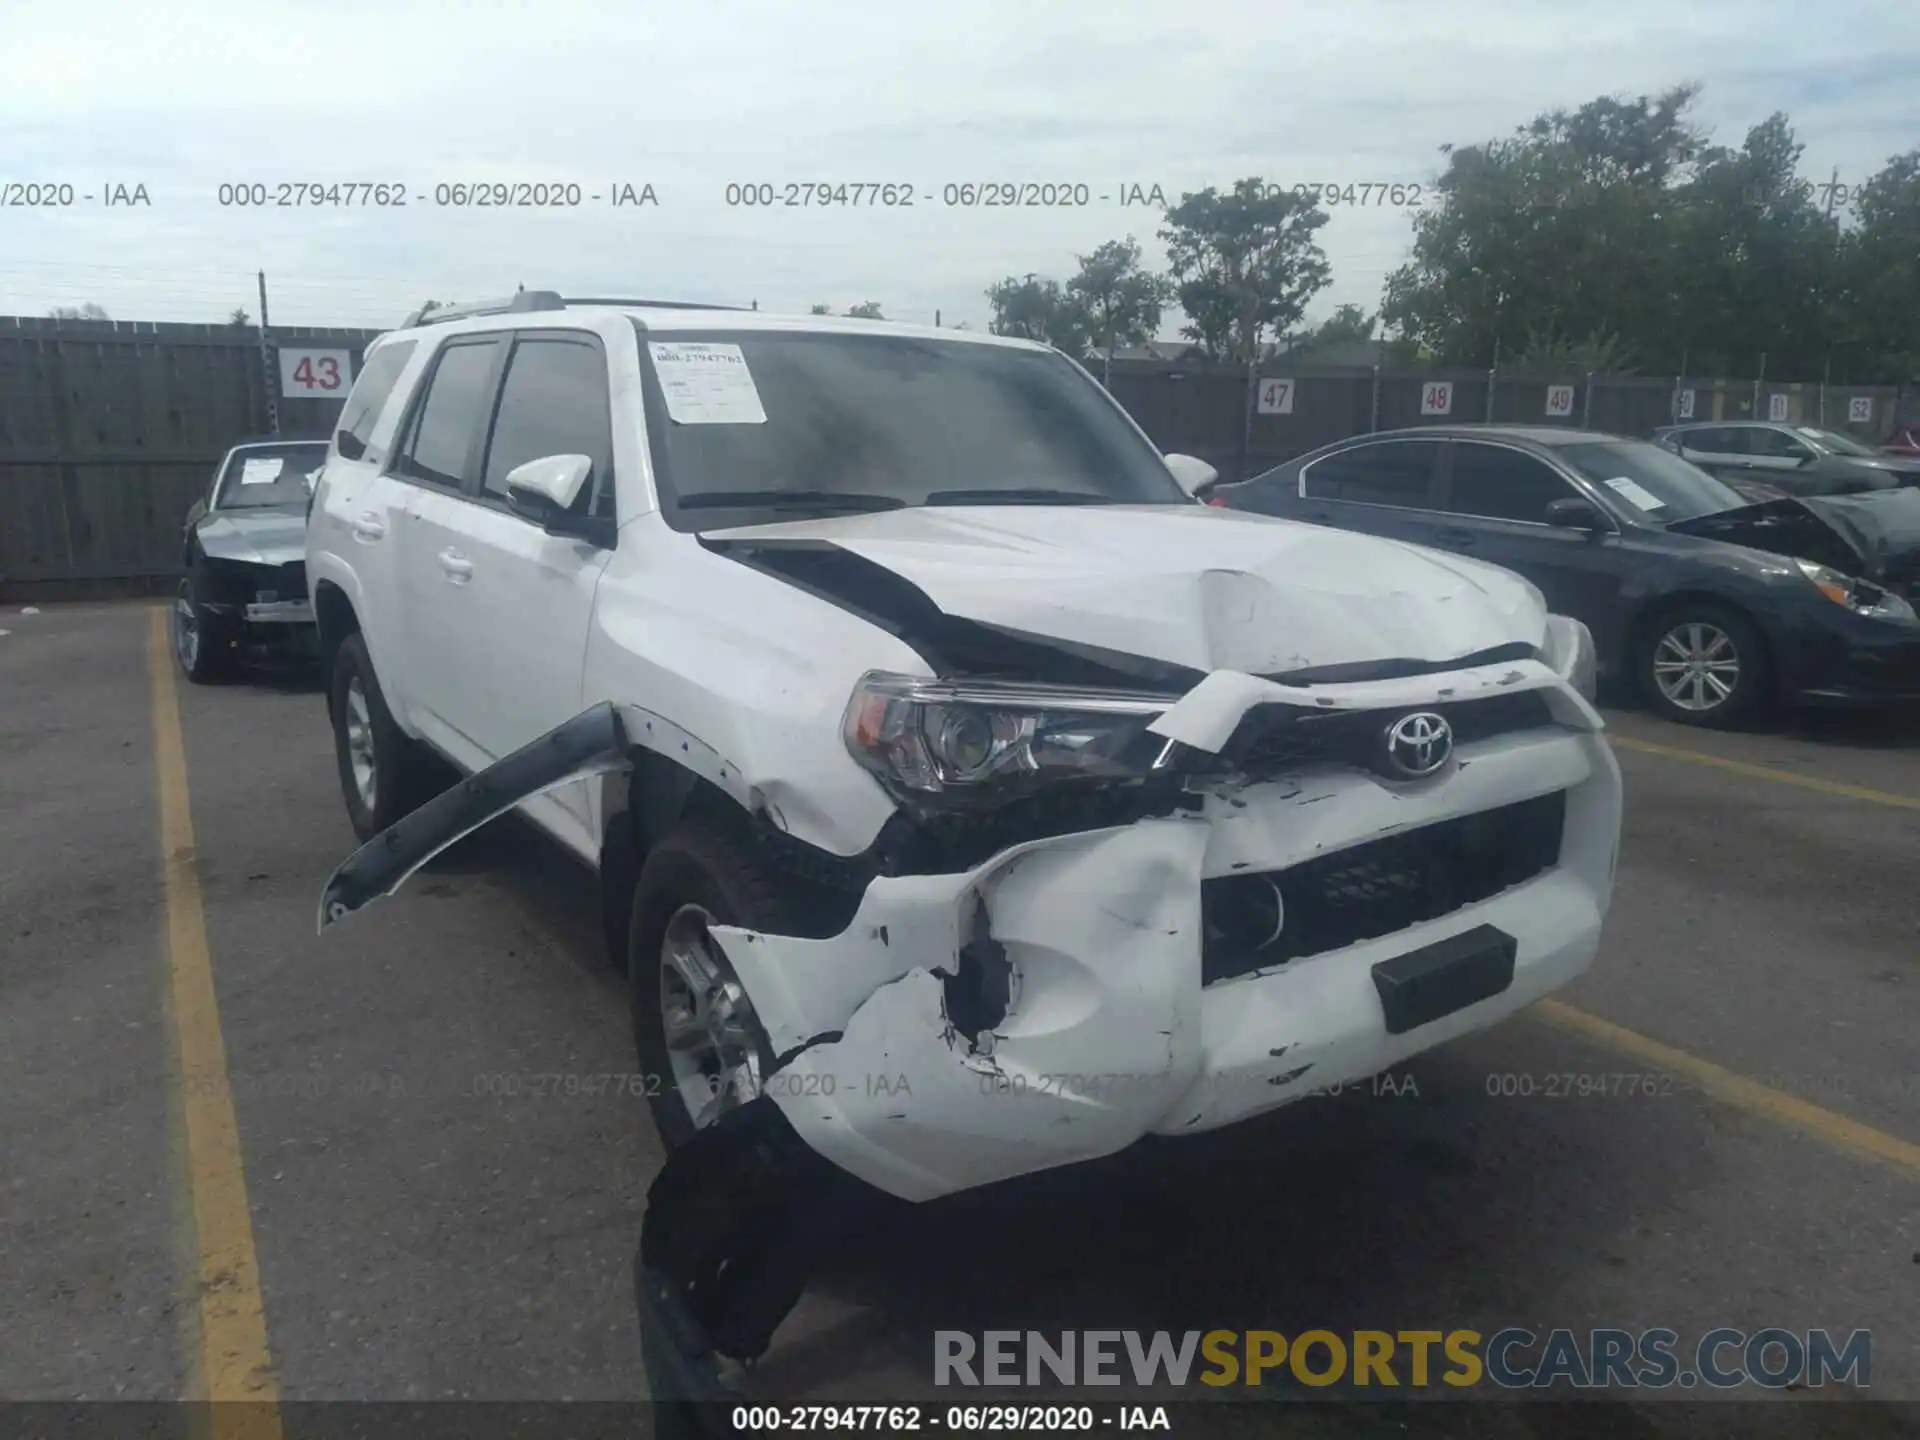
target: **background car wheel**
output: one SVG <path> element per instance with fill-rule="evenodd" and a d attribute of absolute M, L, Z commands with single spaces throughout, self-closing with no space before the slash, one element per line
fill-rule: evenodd
<path fill-rule="evenodd" d="M 1767 657 L 1759 633 L 1747 618 L 1727 608 L 1701 604 L 1674 608 L 1655 617 L 1642 631 L 1636 667 L 1642 691 L 1655 710 L 1665 718 L 1685 724 L 1728 728 L 1754 716 L 1766 697 Z"/>
<path fill-rule="evenodd" d="M 399 729 L 386 704 L 361 636 L 355 632 L 342 641 L 336 653 L 328 701 L 335 734 L 337 762 L 345 801 L 355 833 L 366 841 L 418 806 L 430 794 L 425 783 L 426 757 L 415 743 Z"/>
<path fill-rule="evenodd" d="M 647 854 L 634 892 L 628 958 L 636 1052 L 656 1127 L 666 1148 L 675 1149 L 701 1128 L 759 1095 L 774 1057 L 766 1033 L 718 943 L 707 933 L 712 925 L 735 925 L 757 929 L 784 929 L 785 912 L 780 881 L 746 836 L 714 817 L 689 820 Z"/>
<path fill-rule="evenodd" d="M 232 627 L 221 617 L 208 613 L 200 601 L 193 581 L 190 577 L 182 580 L 176 596 L 172 618 L 172 632 L 175 657 L 187 679 L 196 684 L 210 683 L 225 676 L 232 668 Z"/>

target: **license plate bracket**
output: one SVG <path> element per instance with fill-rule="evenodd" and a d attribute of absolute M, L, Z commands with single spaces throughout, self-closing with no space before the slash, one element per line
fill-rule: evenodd
<path fill-rule="evenodd" d="M 1505 991 L 1512 984 L 1517 946 L 1515 938 L 1491 925 L 1481 925 L 1462 933 L 1375 964 L 1371 972 L 1389 1034 L 1402 1034 Z"/>

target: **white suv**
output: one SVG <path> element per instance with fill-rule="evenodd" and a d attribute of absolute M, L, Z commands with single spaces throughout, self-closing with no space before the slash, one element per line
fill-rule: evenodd
<path fill-rule="evenodd" d="M 1034 342 L 906 325 L 635 302 L 571 302 L 537 291 L 502 304 L 420 315 L 374 344 L 343 414 L 312 510 L 307 557 L 347 807 L 364 845 L 322 897 L 322 927 L 392 890 L 440 847 L 514 806 L 601 873 L 609 940 L 630 974 L 640 1066 L 659 1133 L 671 1150 L 729 1111 L 775 1114 L 817 1155 L 889 1194 L 915 1201 L 1251 1117 L 1489 1025 L 1573 979 L 1593 958 L 1610 898 L 1620 821 L 1620 776 L 1591 703 L 1591 640 L 1512 573 L 1405 544 L 1198 504 L 1205 463 L 1160 451 L 1079 365 Z M 430 799 L 434 756 L 473 779 Z"/>

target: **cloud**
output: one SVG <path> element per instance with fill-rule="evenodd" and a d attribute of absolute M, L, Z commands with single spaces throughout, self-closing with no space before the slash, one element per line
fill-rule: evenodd
<path fill-rule="evenodd" d="M 211 319 L 254 301 L 255 271 L 266 270 L 276 322 L 386 324 L 422 299 L 537 286 L 748 301 L 782 309 L 879 299 L 895 316 L 985 322 L 984 288 L 1007 273 L 1069 273 L 1075 254 L 1129 233 L 1158 261 L 1157 215 L 1096 200 L 1084 208 L 963 209 L 940 203 L 949 182 L 1048 181 L 1112 196 L 1132 182 L 1177 193 L 1254 174 L 1282 182 L 1430 182 L 1442 142 L 1467 143 L 1507 132 L 1544 108 L 1704 80 L 1700 117 L 1728 144 L 1774 109 L 1786 109 L 1806 145 L 1805 170 L 1862 178 L 1920 132 L 1913 75 L 1920 47 L 1904 5 L 1828 4 L 1812 27 L 1797 0 L 1673 4 L 1628 0 L 1598 9 L 1486 0 L 1469 12 L 1367 0 L 1329 7 L 1201 0 L 1048 7 L 980 0 L 958 12 L 860 2 L 797 7 L 735 0 L 671 9 L 590 3 L 333 3 L 297 9 L 226 0 L 159 8 L 76 2 L 11 10 L 0 56 L 0 120 L 9 135 L 8 180 L 145 183 L 150 208 L 11 212 L 0 238 L 0 277 L 23 310 L 95 300 L 119 317 Z M 1315 311 L 1349 301 L 1371 306 L 1410 238 L 1404 209 L 1340 208 L 1322 234 L 1336 280 Z M 404 210 L 222 206 L 221 184 L 402 184 Z M 914 207 L 841 209 L 728 204 L 728 184 L 811 182 L 910 186 Z M 436 186 L 499 180 L 580 185 L 581 206 L 538 212 L 436 206 Z M 633 211 L 583 199 L 622 183 L 654 185 L 659 207 Z"/>

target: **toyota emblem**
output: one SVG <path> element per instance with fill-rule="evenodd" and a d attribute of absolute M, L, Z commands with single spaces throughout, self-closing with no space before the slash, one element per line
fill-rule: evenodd
<path fill-rule="evenodd" d="M 1453 738 L 1450 724 L 1442 715 L 1432 712 L 1417 712 L 1400 717 L 1386 730 L 1386 756 L 1389 772 L 1402 778 L 1419 779 L 1428 777 L 1439 771 L 1452 756 Z"/>

